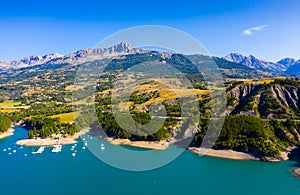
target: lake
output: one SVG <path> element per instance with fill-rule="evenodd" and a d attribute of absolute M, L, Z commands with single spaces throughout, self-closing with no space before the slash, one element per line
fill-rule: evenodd
<path fill-rule="evenodd" d="M 42 154 L 31 155 L 31 151 L 36 151 L 38 147 L 22 147 L 15 145 L 16 140 L 27 137 L 27 131 L 20 127 L 15 127 L 15 135 L 4 139 L 0 140 L 0 194 L 101 194 L 108 195 L 129 194 L 240 194 L 300 194 L 300 179 L 289 172 L 294 167 L 296 163 L 292 161 L 288 161 L 277 163 L 271 163 L 255 161 L 238 161 L 209 157 L 201 157 L 187 150 L 175 160 L 163 167 L 149 171 L 136 172 L 121 170 L 110 166 L 104 163 L 97 158 L 87 149 L 82 149 L 84 143 L 80 138 L 75 148 L 76 152 L 76 157 L 72 156 L 72 145 L 63 146 L 61 153 L 51 153 L 52 148 L 46 148 Z M 102 151 L 104 155 L 110 155 L 110 151 L 111 145 L 105 141 L 105 150 Z M 166 154 L 177 148 L 173 146 L 162 152 Z M 135 148 L 126 147 L 130 150 Z M 155 161 L 156 156 L 152 155 Z"/>

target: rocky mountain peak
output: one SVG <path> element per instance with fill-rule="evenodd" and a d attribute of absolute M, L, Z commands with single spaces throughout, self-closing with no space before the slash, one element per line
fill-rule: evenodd
<path fill-rule="evenodd" d="M 300 62 L 300 60 L 296 61 L 295 59 L 291 58 L 284 58 L 280 60 L 276 63 L 278 63 L 284 65 L 288 67 L 295 65 L 297 62 Z"/>
<path fill-rule="evenodd" d="M 252 55 L 246 56 L 244 56 L 238 53 L 232 53 L 224 57 L 227 60 L 233 62 L 239 63 L 254 69 L 266 71 L 271 72 L 281 73 L 287 70 L 287 66 L 282 64 L 272 62 L 264 60 L 261 60 Z"/>
<path fill-rule="evenodd" d="M 128 52 L 133 49 L 129 44 L 125 42 L 122 42 L 112 47 L 112 50 L 115 52 Z"/>
<path fill-rule="evenodd" d="M 114 57 L 119 55 L 134 54 L 139 52 L 140 53 L 147 52 L 146 50 L 134 48 L 127 43 L 126 42 L 122 42 L 118 44 L 108 48 L 91 48 L 83 49 L 71 54 L 66 55 L 62 55 L 57 53 L 44 55 L 45 56 L 34 55 L 26 57 L 20 60 L 16 60 L 9 62 L 0 61 L 0 68 L 3 69 L 15 69 L 36 65 L 42 64 L 52 61 L 50 62 L 54 64 L 63 63 L 76 64 L 81 62 L 85 60 L 90 57 L 92 58 L 93 57 L 98 59 Z"/>

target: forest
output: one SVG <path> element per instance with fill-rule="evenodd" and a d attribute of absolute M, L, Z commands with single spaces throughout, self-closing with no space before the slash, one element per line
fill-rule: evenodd
<path fill-rule="evenodd" d="M 299 146 L 300 142 L 296 138 L 299 133 L 300 122 L 289 120 L 284 121 L 274 120 L 264 120 L 258 117 L 238 115 L 234 115 L 232 116 L 226 116 L 224 124 L 221 132 L 214 146 L 215 149 L 231 149 L 233 150 L 251 153 L 259 157 L 262 156 L 274 156 L 278 155 L 282 151 L 283 151 L 289 146 Z M 206 133 L 209 123 L 209 119 L 203 119 L 202 117 L 199 127 L 202 131 L 194 137 L 194 143 L 196 146 L 200 146 Z M 287 131 L 293 136 L 287 136 Z"/>
<path fill-rule="evenodd" d="M 61 123 L 60 122 L 58 118 L 48 118 L 34 117 L 24 121 L 25 128 L 28 129 L 28 137 L 30 138 L 39 137 L 44 138 L 49 137 L 53 134 L 57 134 L 60 133 L 64 135 L 74 135 L 77 131 L 76 125 L 75 124 Z"/>
<path fill-rule="evenodd" d="M 11 129 L 12 121 L 6 116 L 4 116 L 0 115 L 0 133 L 6 132 L 10 127 Z"/>

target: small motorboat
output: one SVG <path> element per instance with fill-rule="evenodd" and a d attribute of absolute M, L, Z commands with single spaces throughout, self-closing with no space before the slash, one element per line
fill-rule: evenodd
<path fill-rule="evenodd" d="M 101 143 L 100 149 L 103 150 L 105 150 L 105 147 L 103 143 Z"/>

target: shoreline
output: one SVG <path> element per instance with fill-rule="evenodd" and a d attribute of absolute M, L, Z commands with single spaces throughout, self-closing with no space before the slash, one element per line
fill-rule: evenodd
<path fill-rule="evenodd" d="M 261 158 L 256 157 L 253 155 L 248 153 L 231 150 L 225 150 L 207 149 L 195 147 L 188 147 L 186 149 L 194 153 L 201 155 L 234 160 L 251 160 L 273 162 L 280 162 L 288 159 L 288 151 L 280 153 L 280 159 L 276 158 L 267 157 Z M 140 148 L 158 150 L 166 150 L 170 146 L 171 142 L 165 141 L 132 141 L 128 139 L 117 139 L 110 137 L 104 138 L 100 136 L 99 138 L 101 138 L 115 145 L 125 145 Z M 58 140 L 57 138 L 46 138 L 44 139 L 38 138 L 36 139 L 21 139 L 16 142 L 17 145 L 26 146 L 52 146 L 57 144 Z M 68 136 L 64 138 L 62 136 L 60 139 L 60 144 L 63 145 L 75 144 L 80 136 L 85 134 L 89 132 L 92 128 L 86 128 L 76 133 L 72 136 Z M 0 139 L 13 135 L 14 129 L 10 128 L 4 135 L 2 134 L 0 135 Z M 300 167 L 296 174 L 300 177 Z"/>
<path fill-rule="evenodd" d="M 192 147 L 191 147 L 186 148 L 190 151 L 200 155 L 209 156 L 213 157 L 229 159 L 234 160 L 255 160 L 259 161 L 260 159 L 250 154 L 242 152 L 238 152 L 233 150 L 223 150 L 207 149 Z"/>
<path fill-rule="evenodd" d="M 249 153 L 242 152 L 231 150 L 224 150 L 208 149 L 193 147 L 192 147 L 185 148 L 192 152 L 200 155 L 213 157 L 220 158 L 235 160 L 253 160 L 257 161 L 276 162 L 283 162 L 281 161 L 289 160 L 288 156 L 288 152 L 281 152 L 281 153 L 278 158 L 270 157 L 266 157 L 260 158 L 253 155 Z M 166 150 L 172 142 L 162 141 L 132 141 L 128 139 L 117 139 L 110 137 L 103 138 L 103 139 L 115 145 L 125 145 L 140 148 L 158 150 Z M 299 178 L 300 176 L 300 169 L 299 171 Z"/>
<path fill-rule="evenodd" d="M 47 138 L 41 139 L 43 138 L 39 138 L 35 139 L 22 139 L 17 141 L 16 143 L 17 145 L 26 146 L 52 146 L 57 144 L 58 140 L 59 139 L 51 138 Z M 62 137 L 60 139 L 60 144 L 63 145 L 73 144 L 77 143 L 77 140 L 80 136 L 85 134 L 89 132 L 91 128 L 87 128 L 82 130 L 81 131 L 76 133 L 72 136 Z"/>
<path fill-rule="evenodd" d="M 160 150 L 165 150 L 169 147 L 170 143 L 166 141 L 132 141 L 128 139 L 122 139 L 108 138 L 104 138 L 104 139 L 112 144 L 117 145 L 126 145 L 134 147 L 149 149 Z"/>
<path fill-rule="evenodd" d="M 296 177 L 300 179 L 300 168 L 294 168 L 296 169 L 292 169 L 291 171 L 294 175 L 298 176 Z"/>
<path fill-rule="evenodd" d="M 13 129 L 13 125 L 12 127 L 7 130 L 7 131 L 0 134 L 0 139 L 3 139 L 8 137 L 14 135 L 14 131 L 16 130 Z"/>

